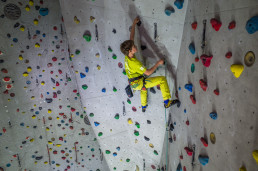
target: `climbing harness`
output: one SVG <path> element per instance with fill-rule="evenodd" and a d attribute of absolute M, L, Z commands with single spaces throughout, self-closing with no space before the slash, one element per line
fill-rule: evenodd
<path fill-rule="evenodd" d="M 147 79 L 143 76 L 138 76 L 140 77 L 136 77 L 129 79 L 128 78 L 129 85 L 133 85 L 131 83 L 142 78 L 143 78 L 143 85 L 141 89 L 142 90 L 146 90 L 145 84 L 146 85 L 145 79 Z"/>

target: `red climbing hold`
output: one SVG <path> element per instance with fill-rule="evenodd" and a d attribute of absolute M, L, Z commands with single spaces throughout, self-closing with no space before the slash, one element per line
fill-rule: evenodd
<path fill-rule="evenodd" d="M 196 57 L 195 60 L 195 62 L 198 62 L 199 61 L 199 57 Z"/>
<path fill-rule="evenodd" d="M 77 92 L 76 88 L 74 91 L 73 89 L 73 93 L 77 93 Z"/>
<path fill-rule="evenodd" d="M 216 89 L 214 90 L 214 94 L 218 96 L 219 95 L 219 91 L 220 90 Z"/>
<path fill-rule="evenodd" d="M 53 92 L 53 98 L 57 98 L 57 93 Z"/>
<path fill-rule="evenodd" d="M 52 28 L 55 30 L 57 30 L 57 27 L 55 26 Z"/>
<path fill-rule="evenodd" d="M 157 168 L 153 165 L 151 165 L 152 169 L 156 169 Z"/>
<path fill-rule="evenodd" d="M 187 120 L 186 123 L 187 126 L 189 126 L 189 120 Z"/>
<path fill-rule="evenodd" d="M 59 82 L 56 82 L 56 86 L 59 86 L 60 85 Z"/>
<path fill-rule="evenodd" d="M 9 77 L 4 77 L 3 80 L 4 82 L 8 82 L 12 79 Z"/>
<path fill-rule="evenodd" d="M 59 137 L 59 140 L 62 141 L 63 141 L 63 137 Z"/>
<path fill-rule="evenodd" d="M 190 95 L 190 98 L 193 104 L 196 104 L 196 100 L 194 96 L 195 95 Z"/>
<path fill-rule="evenodd" d="M 203 90 L 204 91 L 208 90 L 207 89 L 207 84 L 202 78 L 199 82 L 201 87 Z"/>
<path fill-rule="evenodd" d="M 62 157 L 63 160 L 67 159 L 65 158 L 67 157 Z"/>
<path fill-rule="evenodd" d="M 184 148 L 188 156 L 192 156 L 193 152 L 189 147 L 186 147 Z"/>
<path fill-rule="evenodd" d="M 191 24 L 193 30 L 196 30 L 197 26 L 197 22 L 195 22 Z"/>
<path fill-rule="evenodd" d="M 204 54 L 202 55 L 200 56 L 202 57 L 200 57 L 204 66 L 207 67 L 209 67 L 211 62 L 212 57 L 213 58 L 212 54 L 211 56 L 208 56 Z"/>
<path fill-rule="evenodd" d="M 183 168 L 183 171 L 187 171 L 185 165 Z"/>
<path fill-rule="evenodd" d="M 227 58 L 231 58 L 232 56 L 232 52 L 227 52 L 225 56 Z"/>
<path fill-rule="evenodd" d="M 58 69 L 60 70 L 58 70 L 59 74 L 62 74 L 62 70 Z"/>
<path fill-rule="evenodd" d="M 208 142 L 206 140 L 206 138 L 205 140 L 202 136 L 201 139 L 200 139 L 204 146 L 207 147 L 208 147 Z"/>
<path fill-rule="evenodd" d="M 7 94 L 9 94 L 9 92 L 10 91 L 6 90 L 2 93 Z"/>
<path fill-rule="evenodd" d="M 63 150 L 61 150 L 61 153 L 64 154 L 66 152 Z"/>
<path fill-rule="evenodd" d="M 53 150 L 53 154 L 57 154 L 57 153 L 56 149 L 54 152 Z"/>
<path fill-rule="evenodd" d="M 237 22 L 233 21 L 229 23 L 228 29 L 231 30 L 235 28 L 236 27 L 236 23 Z"/>
<path fill-rule="evenodd" d="M 212 26 L 215 30 L 215 31 L 219 31 L 219 30 L 222 25 L 222 23 L 216 19 L 214 18 L 213 17 L 210 21 L 210 22 Z"/>
<path fill-rule="evenodd" d="M 77 109 L 72 108 L 71 107 L 71 111 L 73 112 Z"/>
<path fill-rule="evenodd" d="M 58 58 L 54 57 L 52 59 L 53 62 L 57 61 L 57 59 Z"/>
<path fill-rule="evenodd" d="M 6 133 L 6 128 L 3 128 L 3 132 Z"/>
<path fill-rule="evenodd" d="M 183 160 L 183 155 L 180 155 L 180 159 Z"/>
<path fill-rule="evenodd" d="M 2 68 L 4 69 L 0 70 L 4 73 L 8 73 L 7 69 Z"/>

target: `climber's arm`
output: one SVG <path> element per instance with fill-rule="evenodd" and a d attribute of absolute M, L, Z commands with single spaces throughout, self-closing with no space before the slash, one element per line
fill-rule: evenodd
<path fill-rule="evenodd" d="M 148 76 L 152 74 L 158 67 L 160 65 L 164 64 L 164 60 L 162 59 L 158 61 L 152 68 L 148 69 L 143 73 Z"/>
<path fill-rule="evenodd" d="M 140 21 L 139 18 L 140 17 L 136 17 L 134 20 L 133 24 L 132 25 L 130 36 L 130 40 L 133 40 L 134 42 L 135 30 L 135 25 Z"/>

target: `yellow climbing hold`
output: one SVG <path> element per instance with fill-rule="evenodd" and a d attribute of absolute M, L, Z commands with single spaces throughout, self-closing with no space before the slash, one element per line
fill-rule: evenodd
<path fill-rule="evenodd" d="M 236 78 L 240 77 L 240 76 L 242 73 L 244 69 L 244 66 L 240 64 L 233 64 L 233 66 L 232 64 L 230 68 L 232 72 Z"/>
<path fill-rule="evenodd" d="M 39 48 L 40 46 L 39 42 L 38 44 L 37 42 L 35 45 L 36 48 Z"/>
<path fill-rule="evenodd" d="M 152 148 L 154 148 L 154 145 L 150 143 L 149 146 Z"/>
<path fill-rule="evenodd" d="M 136 165 L 136 171 L 140 171 L 139 167 L 140 166 Z"/>
<path fill-rule="evenodd" d="M 53 90 L 57 89 L 55 88 L 57 87 L 53 87 Z"/>
<path fill-rule="evenodd" d="M 30 72 L 32 71 L 32 68 L 31 67 L 27 67 L 27 71 Z"/>
<path fill-rule="evenodd" d="M 29 74 L 26 72 L 24 72 L 23 75 L 25 77 L 27 77 Z"/>
<path fill-rule="evenodd" d="M 23 59 L 22 55 L 19 55 L 19 60 L 23 60 Z"/>
<path fill-rule="evenodd" d="M 239 170 L 240 171 L 246 171 L 246 169 L 243 165 Z"/>
<path fill-rule="evenodd" d="M 59 120 L 61 118 L 58 117 L 55 119 Z"/>
<path fill-rule="evenodd" d="M 42 72 L 45 72 L 45 70 L 42 70 Z"/>
<path fill-rule="evenodd" d="M 46 162 L 45 160 L 44 164 L 48 164 L 47 160 Z"/>
<path fill-rule="evenodd" d="M 37 164 L 37 161 L 35 161 L 34 164 Z"/>
<path fill-rule="evenodd" d="M 48 141 L 48 144 L 54 144 L 50 141 Z"/>
<path fill-rule="evenodd" d="M 252 156 L 253 154 L 253 157 L 258 165 L 258 150 L 254 150 L 256 151 L 253 151 Z"/>
<path fill-rule="evenodd" d="M 45 82 L 43 81 L 42 80 L 41 85 L 45 85 Z"/>
<path fill-rule="evenodd" d="M 25 8 L 26 11 L 30 11 L 30 7 L 27 5 Z"/>
<path fill-rule="evenodd" d="M 30 142 L 34 142 L 34 141 L 33 137 L 31 140 L 30 138 Z"/>
<path fill-rule="evenodd" d="M 95 21 L 95 18 L 92 16 L 90 16 L 90 21 L 91 23 Z"/>
<path fill-rule="evenodd" d="M 30 7 L 31 6 L 33 6 L 34 2 L 31 0 L 29 2 Z"/>
<path fill-rule="evenodd" d="M 98 52 L 96 55 L 97 58 L 101 56 L 100 55 Z"/>
<path fill-rule="evenodd" d="M 57 167 L 61 166 L 59 165 L 61 164 L 56 164 Z"/>
<path fill-rule="evenodd" d="M 69 56 L 73 58 L 74 56 L 74 54 L 72 54 Z"/>
<path fill-rule="evenodd" d="M 63 146 L 60 144 L 56 144 L 57 147 Z"/>
<path fill-rule="evenodd" d="M 40 54 L 39 52 L 38 56 L 42 56 L 41 52 Z"/>
<path fill-rule="evenodd" d="M 66 137 L 66 134 L 64 134 L 64 137 Z"/>
<path fill-rule="evenodd" d="M 52 151 L 52 148 L 49 148 L 49 151 Z"/>
<path fill-rule="evenodd" d="M 75 15 L 74 17 L 74 21 L 77 25 L 78 23 L 79 25 L 80 21 Z"/>
<path fill-rule="evenodd" d="M 37 25 L 38 25 L 38 20 L 36 19 L 34 19 L 34 24 Z"/>
<path fill-rule="evenodd" d="M 138 142 L 137 138 L 136 140 L 135 138 L 135 144 L 139 143 Z"/>
<path fill-rule="evenodd" d="M 20 30 L 23 31 L 25 31 L 25 27 L 22 25 L 21 27 L 20 25 Z"/>
<path fill-rule="evenodd" d="M 49 131 L 50 130 L 47 126 L 46 129 L 46 131 Z"/>
<path fill-rule="evenodd" d="M 101 66 L 97 65 L 97 69 L 100 70 L 101 68 Z"/>
<path fill-rule="evenodd" d="M 36 115 L 34 115 L 33 114 L 32 119 L 35 119 L 36 117 Z"/>
<path fill-rule="evenodd" d="M 76 71 L 74 72 L 77 74 L 80 72 Z"/>
<path fill-rule="evenodd" d="M 50 109 L 48 109 L 48 113 L 52 113 L 52 110 Z"/>
<path fill-rule="evenodd" d="M 133 120 L 132 122 L 131 118 L 128 119 L 128 124 L 133 124 Z"/>
<path fill-rule="evenodd" d="M 31 100 L 34 100 L 35 98 L 35 96 L 31 96 Z"/>

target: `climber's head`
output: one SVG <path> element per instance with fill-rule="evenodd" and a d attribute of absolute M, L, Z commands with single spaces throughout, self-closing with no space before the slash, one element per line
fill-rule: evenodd
<path fill-rule="evenodd" d="M 120 46 L 120 49 L 123 54 L 129 57 L 133 57 L 133 56 L 138 50 L 137 51 L 137 46 L 134 45 L 134 41 L 132 40 L 128 40 L 124 41 Z"/>

